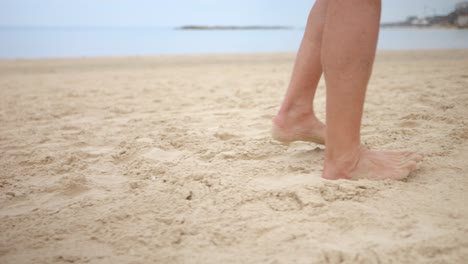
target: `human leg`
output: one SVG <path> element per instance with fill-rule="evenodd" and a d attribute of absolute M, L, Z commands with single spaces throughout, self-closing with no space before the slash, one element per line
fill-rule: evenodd
<path fill-rule="evenodd" d="M 379 29 L 381 0 L 330 0 L 328 6 L 322 46 L 322 60 L 327 88 L 326 127 L 326 147 L 323 177 L 327 179 L 354 178 L 387 178 L 400 179 L 406 177 L 415 166 L 417 161 L 421 160 L 421 156 L 406 152 L 377 152 L 368 150 L 362 147 L 360 140 L 360 131 L 364 100 L 368 82 L 371 74 L 376 48 Z"/>
<path fill-rule="evenodd" d="M 284 142 L 299 141 L 309 141 L 324 144 L 325 130 L 325 126 L 316 116 L 314 112 L 313 103 L 318 83 L 322 74 L 321 55 L 321 50 L 322 34 L 327 6 L 328 0 L 317 0 L 310 13 L 303 39 L 296 58 L 295 64 L 289 86 L 281 107 L 277 115 L 273 121 L 273 137 L 277 140 Z"/>

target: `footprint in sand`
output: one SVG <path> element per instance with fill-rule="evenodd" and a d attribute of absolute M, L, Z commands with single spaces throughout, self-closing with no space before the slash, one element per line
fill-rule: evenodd
<path fill-rule="evenodd" d="M 399 125 L 400 127 L 407 128 L 414 128 L 420 125 L 417 122 L 413 121 L 403 121 L 405 122 L 401 122 Z"/>
<path fill-rule="evenodd" d="M 239 136 L 230 133 L 224 132 L 220 133 L 215 133 L 214 136 L 219 139 L 225 141 L 236 138 Z"/>
<path fill-rule="evenodd" d="M 70 196 L 74 196 L 87 191 L 91 189 L 88 181 L 86 177 L 81 175 L 76 175 L 78 176 L 67 176 L 63 177 L 56 182 L 53 186 L 48 187 L 45 191 L 49 193 L 59 193 L 63 195 Z"/>
<path fill-rule="evenodd" d="M 183 153 L 184 152 L 171 150 L 169 151 L 158 148 L 154 148 L 143 154 L 144 157 L 152 160 L 161 161 L 174 161 L 178 159 Z"/>
<path fill-rule="evenodd" d="M 84 133 L 83 129 L 77 126 L 66 125 L 61 128 L 61 133 L 63 137 L 67 138 L 71 136 L 73 136 L 80 135 Z"/>

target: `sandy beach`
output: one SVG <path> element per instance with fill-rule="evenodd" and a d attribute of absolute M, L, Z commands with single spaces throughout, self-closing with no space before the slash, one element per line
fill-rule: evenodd
<path fill-rule="evenodd" d="M 328 181 L 320 178 L 325 147 L 313 143 L 297 142 L 287 146 L 275 142 L 270 135 L 271 121 L 279 107 L 291 74 L 294 54 L 197 55 L 144 57 L 22 60 L 0 60 L 0 263 L 386 263 L 464 263 L 468 256 L 468 50 L 441 51 L 385 51 L 378 54 L 366 101 L 362 133 L 364 145 L 379 150 L 413 150 L 425 154 L 425 159 L 408 179 L 401 181 Z M 317 95 L 316 111 L 324 120 L 325 108 L 325 84 L 322 80 Z"/>

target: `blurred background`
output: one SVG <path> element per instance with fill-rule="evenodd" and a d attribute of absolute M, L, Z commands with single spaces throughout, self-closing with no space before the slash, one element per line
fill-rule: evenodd
<path fill-rule="evenodd" d="M 298 48 L 313 0 L 240 0 L 234 1 L 200 0 L 78 0 L 71 1 L 55 0 L 0 0 L 0 58 L 43 58 L 97 56 L 117 56 L 179 54 L 267 52 L 294 52 Z M 468 2 L 457 0 L 383 0 L 382 27 L 378 50 L 439 49 L 468 48 Z"/>

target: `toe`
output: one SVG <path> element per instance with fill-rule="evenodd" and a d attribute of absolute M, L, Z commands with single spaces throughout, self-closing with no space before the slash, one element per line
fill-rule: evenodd
<path fill-rule="evenodd" d="M 416 164 L 417 162 L 414 160 L 410 158 L 405 159 L 401 160 L 399 164 L 396 166 L 400 169 L 404 169 L 408 168 L 412 166 L 412 164 Z"/>
<path fill-rule="evenodd" d="M 406 156 L 403 160 L 404 162 L 409 161 L 413 161 L 418 162 L 422 160 L 422 155 L 421 155 L 418 153 L 412 152 L 411 154 Z"/>
<path fill-rule="evenodd" d="M 416 162 L 419 162 L 423 160 L 424 158 L 425 157 L 421 154 L 416 154 L 412 156 L 412 160 Z"/>
<path fill-rule="evenodd" d="M 407 167 L 409 171 L 411 171 L 415 169 L 417 165 L 417 162 L 415 161 L 410 161 L 409 163 L 408 161 Z"/>

